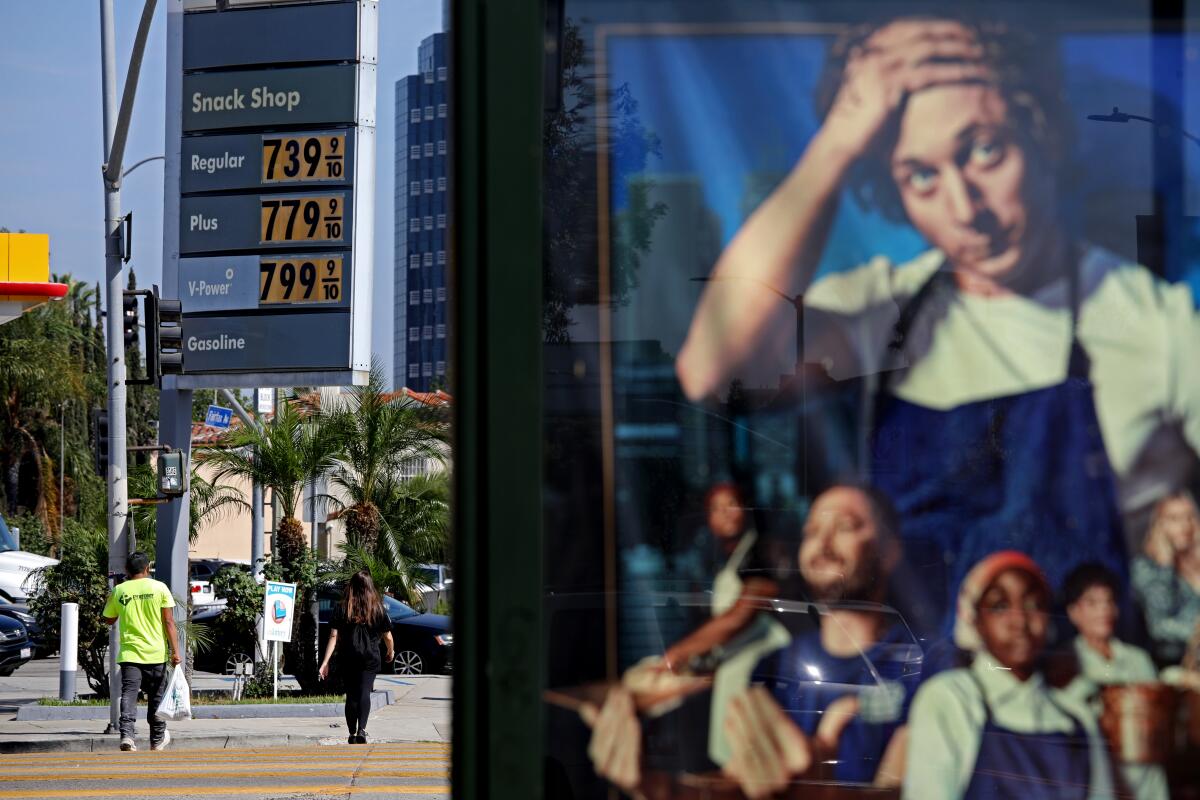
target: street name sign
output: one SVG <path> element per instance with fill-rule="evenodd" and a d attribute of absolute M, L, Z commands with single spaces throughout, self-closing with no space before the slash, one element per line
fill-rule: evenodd
<path fill-rule="evenodd" d="M 208 405 L 205 421 L 207 426 L 219 429 L 229 429 L 233 414 L 232 409 L 214 405 Z"/>

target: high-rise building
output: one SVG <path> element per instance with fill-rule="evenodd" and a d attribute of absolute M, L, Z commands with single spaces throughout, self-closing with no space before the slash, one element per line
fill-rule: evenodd
<path fill-rule="evenodd" d="M 447 34 L 439 33 L 426 38 L 419 47 L 419 73 L 397 81 L 395 88 L 395 130 L 394 349 L 393 386 L 425 391 L 445 386 L 448 367 L 447 325 L 448 177 L 449 94 Z"/>

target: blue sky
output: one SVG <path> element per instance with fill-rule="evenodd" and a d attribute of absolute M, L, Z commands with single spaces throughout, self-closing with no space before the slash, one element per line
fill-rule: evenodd
<path fill-rule="evenodd" d="M 52 270 L 93 282 L 103 280 L 103 193 L 99 170 L 102 158 L 99 56 L 99 3 L 94 0 L 1 0 L 0 27 L 6 41 L 0 55 L 0 226 L 50 234 Z M 392 355 L 393 161 L 394 134 L 393 87 L 395 80 L 416 72 L 419 41 L 442 28 L 440 0 L 386 0 L 380 3 L 381 26 L 379 75 L 375 301 L 373 305 L 373 347 L 390 372 Z M 164 152 L 165 23 L 166 0 L 159 1 L 140 80 L 125 164 Z M 162 161 L 143 165 L 126 179 L 122 194 L 123 211 L 134 213 L 134 262 L 140 285 L 161 282 Z M 119 75 L 123 77 L 143 3 L 139 0 L 115 0 Z"/>

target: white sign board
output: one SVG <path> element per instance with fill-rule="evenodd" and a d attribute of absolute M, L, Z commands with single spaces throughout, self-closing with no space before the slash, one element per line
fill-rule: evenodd
<path fill-rule="evenodd" d="M 274 390 L 269 388 L 258 388 L 256 395 L 256 411 L 259 415 L 270 413 L 274 410 Z"/>
<path fill-rule="evenodd" d="M 296 592 L 296 584 L 271 581 L 266 581 L 263 616 L 264 620 L 264 638 L 268 641 L 290 642 L 294 617 L 294 608 Z"/>

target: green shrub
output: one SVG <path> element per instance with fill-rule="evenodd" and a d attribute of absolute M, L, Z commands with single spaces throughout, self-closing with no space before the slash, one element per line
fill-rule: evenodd
<path fill-rule="evenodd" d="M 79 662 L 93 691 L 102 697 L 109 697 L 106 660 L 109 626 L 103 622 L 102 611 L 108 595 L 107 579 L 108 545 L 106 533 L 89 529 L 71 520 L 66 525 L 60 563 L 34 571 L 34 578 L 40 585 L 29 603 L 31 613 L 36 617 L 48 642 L 54 642 L 60 639 L 61 605 L 67 602 L 77 603 L 79 607 L 78 639 L 79 647 Z"/>

